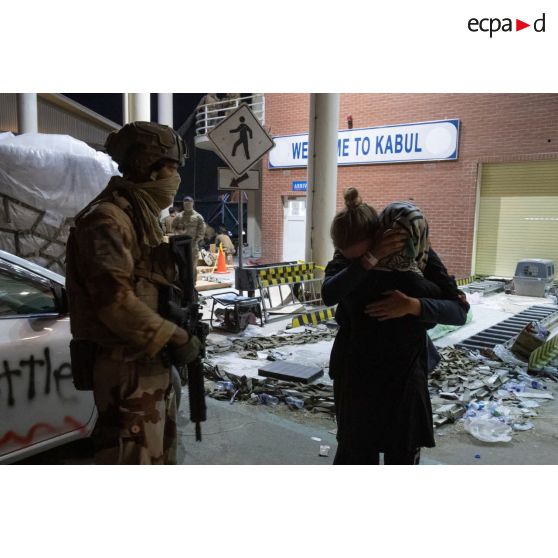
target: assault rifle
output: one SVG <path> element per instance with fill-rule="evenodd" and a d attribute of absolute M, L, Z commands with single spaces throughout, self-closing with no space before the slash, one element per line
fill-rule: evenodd
<path fill-rule="evenodd" d="M 192 256 L 192 238 L 187 235 L 170 236 L 170 246 L 179 272 L 178 283 L 181 290 L 171 287 L 163 287 L 160 298 L 160 311 L 161 315 L 187 331 L 189 335 L 198 337 L 201 343 L 201 352 L 195 360 L 187 364 L 187 377 L 190 411 L 190 420 L 195 423 L 196 435 L 196 440 L 201 442 L 201 422 L 206 421 L 206 406 L 202 359 L 205 355 L 205 342 L 209 329 L 208 324 L 201 322 L 202 314 L 199 309 L 197 292 L 195 291 Z M 179 371 L 182 380 L 186 379 L 184 375 L 184 366 Z"/>

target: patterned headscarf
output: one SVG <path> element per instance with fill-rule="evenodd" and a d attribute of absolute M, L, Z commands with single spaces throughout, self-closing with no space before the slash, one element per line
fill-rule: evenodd
<path fill-rule="evenodd" d="M 401 253 L 386 257 L 379 262 L 378 267 L 401 271 L 413 271 L 422 275 L 428 259 L 428 253 L 430 246 L 428 224 L 420 209 L 409 202 L 395 202 L 388 205 L 381 213 L 379 217 L 381 225 L 384 231 L 390 229 L 403 229 L 410 235 L 404 249 Z"/>

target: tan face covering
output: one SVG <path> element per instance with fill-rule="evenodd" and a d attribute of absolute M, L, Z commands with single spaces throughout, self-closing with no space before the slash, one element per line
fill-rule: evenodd
<path fill-rule="evenodd" d="M 149 182 L 135 184 L 135 190 L 139 190 L 144 194 L 150 196 L 156 204 L 160 212 L 170 206 L 173 202 L 180 183 L 180 177 L 178 174 L 168 178 L 153 180 Z"/>
<path fill-rule="evenodd" d="M 88 208 L 96 202 L 110 197 L 115 191 L 123 191 L 132 205 L 134 214 L 140 230 L 140 236 L 139 241 L 150 246 L 156 246 L 163 242 L 163 233 L 159 221 L 159 213 L 172 204 L 180 183 L 180 178 L 178 174 L 169 178 L 154 180 L 143 183 L 136 183 L 117 176 L 113 176 L 104 191 L 83 210 L 77 217 L 85 213 Z"/>

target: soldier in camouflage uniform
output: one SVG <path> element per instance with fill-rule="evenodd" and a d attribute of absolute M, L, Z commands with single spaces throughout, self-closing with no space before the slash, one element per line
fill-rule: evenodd
<path fill-rule="evenodd" d="M 169 213 L 162 221 L 163 232 L 167 235 L 173 234 L 173 223 L 177 215 L 176 209 L 173 207 L 169 207 Z"/>
<path fill-rule="evenodd" d="M 199 257 L 199 244 L 203 241 L 205 232 L 205 222 L 202 215 L 194 210 L 194 202 L 193 198 L 189 196 L 184 198 L 183 203 L 184 211 L 173 222 L 174 234 L 186 234 L 193 238 L 192 247 L 192 255 L 194 278 L 195 280 L 197 273 L 197 264 Z"/>
<path fill-rule="evenodd" d="M 146 122 L 133 122 L 110 134 L 106 144 L 107 151 L 119 165 L 123 177 L 114 176 L 102 193 L 78 214 L 67 247 L 67 284 L 70 306 L 71 328 L 75 346 L 94 346 L 93 358 L 75 358 L 76 362 L 92 362 L 92 387 L 99 416 L 94 434 L 97 464 L 176 464 L 176 406 L 168 359 L 163 357 L 163 349 L 174 355 L 176 364 L 192 361 L 199 353 L 199 340 L 158 314 L 160 285 L 167 285 L 175 280 L 176 268 L 168 244 L 164 244 L 158 214 L 172 203 L 180 182 L 177 168 L 184 162 L 186 150 L 183 140 L 169 127 Z"/>

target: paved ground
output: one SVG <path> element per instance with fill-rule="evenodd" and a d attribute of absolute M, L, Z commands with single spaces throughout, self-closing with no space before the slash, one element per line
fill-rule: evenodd
<path fill-rule="evenodd" d="M 202 442 L 195 442 L 193 426 L 187 418 L 187 408 L 179 413 L 179 463 L 188 465 L 241 464 L 325 465 L 332 463 L 336 447 L 334 433 L 335 421 L 304 411 L 290 411 L 284 405 L 270 408 L 239 403 L 232 404 L 208 398 L 208 421 L 202 425 Z M 549 387 L 556 398 L 541 408 L 539 417 L 534 419 L 535 430 L 514 433 L 512 441 L 508 443 L 489 444 L 478 441 L 463 430 L 462 423 L 445 426 L 436 431 L 436 447 L 424 450 L 421 463 L 426 465 L 549 464 L 558 464 L 558 383 Z M 92 450 L 89 441 L 80 441 L 28 459 L 22 464 L 93 464 Z M 328 457 L 319 456 L 320 445 L 329 445 L 331 449 Z"/>
<path fill-rule="evenodd" d="M 184 407 L 179 416 L 180 443 L 179 462 L 185 464 L 331 464 L 336 449 L 334 420 L 315 415 L 306 411 L 290 411 L 283 405 L 271 408 L 238 403 L 233 405 L 208 398 L 208 422 L 203 425 L 203 442 L 195 442 L 193 428 L 187 418 L 186 389 Z M 539 417 L 533 419 L 535 430 L 514 433 L 512 441 L 508 443 L 489 444 L 478 441 L 465 432 L 461 423 L 445 426 L 436 431 L 437 447 L 423 451 L 422 463 L 426 465 L 439 464 L 558 464 L 558 385 L 549 381 L 547 385 L 556 398 L 540 407 Z M 520 311 L 530 304 L 548 302 L 543 299 L 528 299 L 524 297 L 510 297 L 502 294 L 479 301 L 473 307 L 473 322 L 436 342 L 441 345 L 455 342 Z M 24 463 L 45 463 L 80 464 L 92 463 L 91 443 L 82 441 L 28 459 Z M 323 366 L 327 360 L 331 341 L 289 348 L 297 358 Z M 231 353 L 218 355 L 220 365 L 232 372 L 240 370 L 247 375 L 256 376 L 258 361 L 246 361 Z M 286 326 L 284 321 L 266 325 L 263 332 L 266 336 Z M 320 445 L 330 445 L 329 457 L 319 456 Z"/>
<path fill-rule="evenodd" d="M 194 442 L 193 425 L 184 423 L 181 429 L 184 446 L 179 453 L 179 462 L 186 464 L 330 464 L 335 453 L 336 443 L 334 434 L 335 423 L 332 419 L 318 418 L 310 412 L 291 411 L 282 406 L 270 409 L 242 404 L 232 406 L 225 402 L 210 400 L 208 410 L 209 421 L 203 428 L 203 439 L 201 443 Z M 535 429 L 527 432 L 515 432 L 510 443 L 485 443 L 475 439 L 463 429 L 462 423 L 445 426 L 436 431 L 436 448 L 423 450 L 421 463 L 425 465 L 462 465 L 513 464 L 517 465 L 538 464 L 558 464 L 558 383 L 550 387 L 556 399 L 540 407 L 540 416 L 534 420 Z M 319 456 L 320 445 L 331 445 L 330 457 Z M 312 438 L 321 438 L 320 442 Z"/>
<path fill-rule="evenodd" d="M 179 450 L 179 462 L 186 464 L 272 464 L 319 465 L 332 463 L 336 446 L 335 437 L 332 432 L 335 428 L 335 420 L 309 417 L 310 413 L 290 411 L 283 406 L 270 410 L 266 408 L 247 404 L 236 404 L 232 406 L 226 402 L 210 400 L 208 407 L 208 422 L 202 426 L 203 442 L 195 442 L 193 425 L 186 420 L 180 428 L 182 445 Z M 330 445 L 330 456 L 320 456 L 320 446 Z"/>

